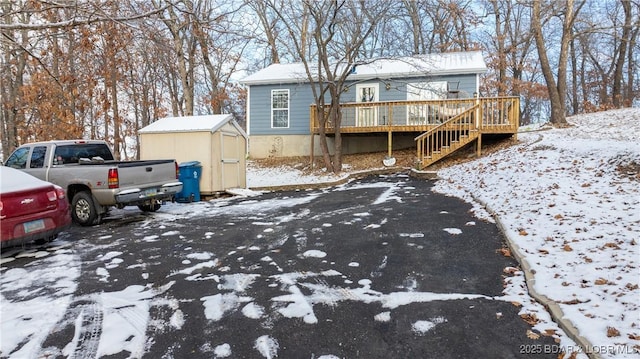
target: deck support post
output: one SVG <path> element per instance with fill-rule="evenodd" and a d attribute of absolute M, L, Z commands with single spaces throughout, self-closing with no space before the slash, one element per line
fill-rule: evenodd
<path fill-rule="evenodd" d="M 316 105 L 311 105 L 310 108 L 310 113 L 309 117 L 310 121 L 310 130 L 311 134 L 310 145 L 310 165 L 311 169 L 314 169 L 314 140 L 315 136 L 314 125 L 316 121 L 315 116 L 317 112 L 317 108 Z"/>
<path fill-rule="evenodd" d="M 476 156 L 478 159 L 481 155 L 482 138 L 482 134 L 480 132 L 478 135 L 476 146 Z"/>
<path fill-rule="evenodd" d="M 388 108 L 388 115 L 387 113 L 388 119 L 388 157 L 391 158 L 392 156 L 392 136 L 393 128 L 392 109 L 390 105 Z"/>

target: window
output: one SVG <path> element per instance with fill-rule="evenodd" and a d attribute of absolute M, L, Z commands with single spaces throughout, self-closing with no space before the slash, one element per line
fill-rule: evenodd
<path fill-rule="evenodd" d="M 44 168 L 45 156 L 47 150 L 47 146 L 35 146 L 32 152 L 30 164 L 30 168 Z"/>
<path fill-rule="evenodd" d="M 72 145 L 62 145 L 56 147 L 55 152 L 56 164 L 60 164 L 77 163 L 82 158 L 91 159 L 95 157 L 99 157 L 106 161 L 111 161 L 114 159 L 112 154 L 108 147 L 104 144 L 74 144 Z"/>
<path fill-rule="evenodd" d="M 18 169 L 22 169 L 26 168 L 27 157 L 29 152 L 30 147 L 22 147 L 24 148 L 19 148 L 13 152 L 7 160 L 5 164 L 7 166 Z"/>
<path fill-rule="evenodd" d="M 435 100 L 440 100 L 446 98 L 448 82 L 444 81 L 438 81 L 436 82 L 429 82 L 411 83 L 407 84 L 407 100 L 412 101 Z M 407 124 L 412 125 L 418 125 L 433 124 L 436 120 L 437 106 L 433 105 L 422 104 L 418 105 L 411 105 L 407 107 Z"/>
<path fill-rule="evenodd" d="M 271 124 L 272 128 L 289 128 L 289 90 L 272 90 L 271 94 L 272 98 L 271 103 Z"/>

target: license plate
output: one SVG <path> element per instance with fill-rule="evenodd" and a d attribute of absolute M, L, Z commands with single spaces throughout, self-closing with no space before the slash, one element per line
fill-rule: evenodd
<path fill-rule="evenodd" d="M 29 222 L 23 223 L 24 232 L 27 233 L 35 232 L 40 230 L 45 229 L 45 224 L 44 220 L 40 219 L 38 220 L 31 221 Z"/>
<path fill-rule="evenodd" d="M 148 189 L 144 191 L 143 194 L 144 197 L 151 197 L 156 195 L 157 193 L 156 189 Z"/>

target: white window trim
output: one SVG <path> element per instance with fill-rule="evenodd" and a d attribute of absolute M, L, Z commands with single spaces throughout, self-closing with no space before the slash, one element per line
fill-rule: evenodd
<path fill-rule="evenodd" d="M 360 103 L 362 102 L 359 97 L 360 91 L 363 88 L 373 87 L 375 90 L 373 102 L 379 102 L 379 83 L 375 82 L 376 83 L 366 83 L 356 84 L 356 102 Z"/>
<path fill-rule="evenodd" d="M 270 106 L 270 125 L 272 129 L 286 129 L 290 128 L 290 112 L 291 114 L 290 105 L 290 89 L 271 89 Z M 286 92 L 287 96 L 287 108 L 280 108 L 277 110 L 287 110 L 287 127 L 274 127 L 274 109 L 274 103 L 273 105 L 274 93 L 277 92 Z"/>

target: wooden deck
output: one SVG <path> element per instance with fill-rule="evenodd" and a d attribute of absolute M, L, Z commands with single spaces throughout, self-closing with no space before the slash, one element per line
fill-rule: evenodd
<path fill-rule="evenodd" d="M 342 117 L 340 132 L 344 134 L 367 133 L 388 133 L 389 155 L 391 157 L 391 148 L 392 134 L 402 132 L 423 133 L 415 138 L 417 150 L 416 154 L 418 167 L 424 168 L 472 142 L 476 141 L 479 154 L 483 134 L 516 134 L 519 126 L 519 97 L 496 97 L 490 98 L 455 99 L 419 101 L 406 101 L 359 103 L 346 103 L 341 105 Z M 312 105 L 310 111 L 310 126 L 312 134 L 319 134 L 316 106 Z M 335 133 L 335 126 L 328 120 L 325 132 L 329 135 Z"/>

